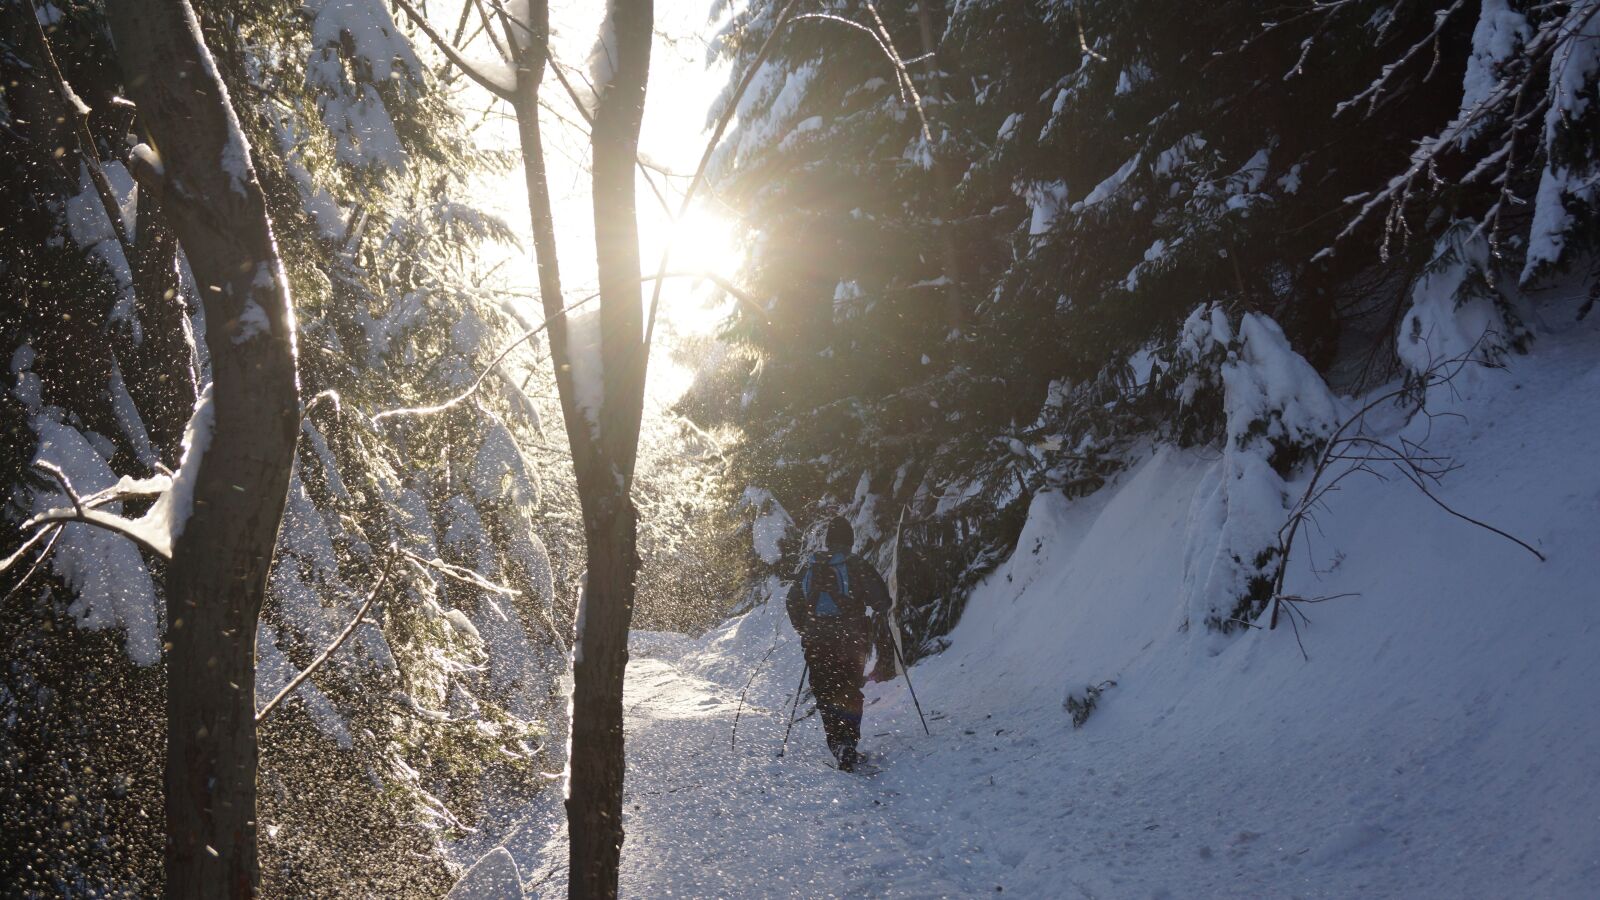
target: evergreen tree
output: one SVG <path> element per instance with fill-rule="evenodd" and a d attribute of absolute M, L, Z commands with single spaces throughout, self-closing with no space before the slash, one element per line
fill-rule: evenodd
<path fill-rule="evenodd" d="M 1474 332 L 1485 358 L 1525 348 L 1530 334 L 1500 283 L 1531 282 L 1593 258 L 1595 134 L 1595 3 L 1294 3 L 1266 22 L 1258 4 L 1227 2 L 1181 13 L 1158 2 L 973 2 L 898 10 L 858 0 L 779 20 L 787 4 L 754 0 L 731 8 L 712 53 L 731 62 L 734 84 L 776 28 L 776 51 L 762 63 L 718 163 L 724 199 L 743 212 L 752 237 L 748 280 L 765 309 L 740 308 L 726 335 L 740 350 L 702 383 L 694 415 L 742 429 L 727 489 L 769 488 L 789 511 L 845 510 L 877 550 L 904 508 L 910 620 L 924 647 L 954 623 L 966 587 L 1009 551 L 1031 494 L 1044 488 L 1081 493 L 1098 488 L 1145 435 L 1186 445 L 1228 441 L 1230 426 L 1217 362 L 1199 383 L 1182 353 L 1186 323 L 1197 308 L 1216 303 L 1233 317 L 1265 316 L 1320 376 L 1343 391 L 1373 386 L 1400 372 L 1409 334 Z M 1465 258 L 1476 277 L 1455 279 L 1426 312 L 1413 311 L 1413 286 Z M 737 404 L 714 399 L 725 383 L 736 384 Z M 1233 606 L 1204 621 L 1226 628 Z"/>

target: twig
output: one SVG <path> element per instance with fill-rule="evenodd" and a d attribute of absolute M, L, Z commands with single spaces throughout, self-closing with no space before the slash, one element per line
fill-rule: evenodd
<path fill-rule="evenodd" d="M 778 646 L 776 638 L 773 643 L 766 652 L 758 663 L 740 694 L 730 738 L 730 750 L 736 750 L 737 729 L 745 702 L 748 690 L 766 662 Z"/>
<path fill-rule="evenodd" d="M 1083 54 L 1103 63 L 1108 61 L 1106 57 L 1090 47 L 1087 42 L 1082 17 L 1081 7 L 1074 5 L 1074 10 L 1076 21 L 1078 43 Z"/>
<path fill-rule="evenodd" d="M 0 573 L 7 571 L 14 565 L 35 545 L 44 539 L 45 530 L 41 530 L 29 536 L 20 547 L 4 560 L 0 562 Z"/>
<path fill-rule="evenodd" d="M 60 525 L 41 530 L 32 536 L 10 557 L 0 564 L 0 573 L 8 570 L 21 556 L 41 539 L 48 535 L 48 541 L 26 573 L 0 600 L 0 605 L 4 604 L 21 591 L 49 556 L 61 533 Z"/>
<path fill-rule="evenodd" d="M 302 413 L 302 419 L 308 419 L 315 408 L 324 401 L 332 402 L 336 415 L 342 412 L 342 398 L 338 391 L 333 389 L 327 389 L 318 393 L 305 403 Z"/>
<path fill-rule="evenodd" d="M 1542 562 L 1548 561 L 1546 556 L 1526 542 L 1499 528 L 1455 510 L 1431 492 L 1418 477 L 1403 467 L 1399 470 L 1425 496 L 1449 514 L 1466 522 L 1494 533 L 1522 547 Z"/>
<path fill-rule="evenodd" d="M 452 39 L 452 43 L 460 45 L 465 32 L 470 13 L 474 7 L 474 0 L 464 0 L 454 35 Z"/>
<path fill-rule="evenodd" d="M 878 12 L 874 0 L 865 0 L 865 5 L 877 26 L 880 35 L 889 52 L 890 60 L 904 84 L 912 99 L 914 109 L 917 115 L 924 141 L 931 147 L 933 141 L 920 94 L 917 89 L 906 64 L 900 55 L 884 22 Z"/>
<path fill-rule="evenodd" d="M 1304 613 L 1290 605 L 1285 607 L 1289 612 L 1289 619 L 1296 642 L 1299 649 L 1305 662 L 1309 662 L 1309 656 L 1304 645 L 1298 624 L 1295 618 L 1297 614 L 1304 618 Z"/>
<path fill-rule="evenodd" d="M 58 466 L 50 461 L 41 459 L 34 462 L 34 466 L 50 475 L 58 484 L 62 491 L 70 500 L 77 514 L 81 517 L 85 515 L 85 507 L 81 497 L 74 488 L 65 472 Z"/>
<path fill-rule="evenodd" d="M 493 28 L 487 11 L 480 0 L 471 0 L 472 5 L 478 10 L 483 26 L 482 30 L 486 32 L 492 44 L 502 60 L 508 63 L 514 62 L 514 56 L 512 50 L 501 44 Z M 509 28 L 507 37 L 510 41 Z M 505 17 L 503 10 L 500 14 Z"/>
<path fill-rule="evenodd" d="M 877 31 L 867 26 L 841 15 L 830 13 L 804 13 L 793 17 L 793 21 L 818 20 L 831 21 L 856 29 L 865 33 L 875 41 L 884 55 L 893 61 L 895 55 Z M 896 69 L 897 87 L 901 101 L 905 102 L 907 98 L 905 83 L 902 73 Z"/>
<path fill-rule="evenodd" d="M 400 555 L 392 545 L 390 556 L 377 581 L 357 611 L 355 615 L 331 644 L 257 713 L 253 719 L 258 727 L 272 711 L 330 658 L 353 633 L 375 601 Z"/>
<path fill-rule="evenodd" d="M 1425 47 L 1434 43 L 1437 52 L 1437 39 L 1448 21 L 1464 4 L 1464 0 L 1455 0 L 1448 8 L 1435 12 L 1434 29 L 1415 43 L 1401 55 L 1400 59 L 1384 66 L 1380 76 L 1359 93 L 1335 106 L 1334 117 L 1340 116 L 1347 108 L 1360 104 L 1363 99 L 1368 99 L 1367 115 L 1371 115 L 1394 73 L 1411 61 Z M 1428 80 L 1437 64 L 1436 60 L 1423 80 Z"/>

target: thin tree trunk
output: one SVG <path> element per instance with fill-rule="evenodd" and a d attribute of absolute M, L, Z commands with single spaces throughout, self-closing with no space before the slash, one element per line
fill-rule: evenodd
<path fill-rule="evenodd" d="M 593 167 L 592 192 L 601 311 L 602 350 L 605 361 L 605 407 L 600 434 L 607 458 L 617 467 L 625 495 L 633 474 L 643 407 L 644 328 L 635 190 L 635 170 L 653 33 L 653 0 L 610 0 L 607 23 L 601 29 L 614 37 L 614 77 L 601 95 L 591 131 Z"/>
<path fill-rule="evenodd" d="M 567 806 L 571 850 L 569 896 L 575 898 L 615 898 L 623 839 L 622 796 L 625 767 L 622 699 L 638 567 L 637 516 L 630 494 L 642 414 L 644 361 L 643 322 L 634 172 L 651 48 L 653 13 L 652 0 L 611 0 L 601 34 L 611 36 L 612 79 L 602 87 L 591 133 L 593 160 L 593 196 L 604 374 L 604 401 L 600 416 L 600 466 L 586 489 L 580 484 L 586 526 L 588 570 L 574 670 L 571 773 Z"/>
<path fill-rule="evenodd" d="M 588 566 L 574 651 L 574 687 L 568 798 L 570 897 L 616 897 L 622 840 L 621 809 L 623 777 L 622 691 L 637 572 L 637 516 L 629 495 L 642 413 L 645 352 L 633 176 L 653 31 L 652 0 L 611 0 L 602 30 L 613 72 L 596 87 L 599 98 L 591 134 L 594 159 L 593 183 L 600 298 L 601 373 L 576 371 L 574 367 L 593 363 L 575 359 L 560 281 L 557 248 L 540 132 L 538 95 L 548 56 L 549 14 L 547 0 L 531 0 L 524 22 L 501 18 L 518 76 L 515 88 L 509 91 L 471 67 L 407 0 L 395 2 L 470 77 L 513 104 L 517 116 L 541 299 L 584 521 Z M 580 407 L 577 382 L 602 377 L 600 409 Z"/>
<path fill-rule="evenodd" d="M 109 5 L 111 26 L 128 87 L 162 162 L 168 218 L 194 274 L 205 309 L 213 375 L 212 400 L 215 417 L 209 447 L 200 459 L 190 516 L 175 544 L 168 582 L 168 743 L 165 776 L 167 830 L 166 897 L 251 897 L 260 885 L 256 841 L 256 735 L 254 725 L 254 653 L 257 621 L 286 495 L 299 421 L 292 310 L 263 195 L 249 162 L 249 152 L 192 11 L 184 0 L 120 0 Z"/>

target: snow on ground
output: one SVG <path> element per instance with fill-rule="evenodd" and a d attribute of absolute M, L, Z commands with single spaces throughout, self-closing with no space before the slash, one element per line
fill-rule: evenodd
<path fill-rule="evenodd" d="M 1591 897 L 1600 878 L 1600 632 L 1600 472 L 1591 451 L 1600 441 L 1600 366 L 1593 335 L 1543 339 L 1535 354 L 1482 382 L 1460 418 L 1435 421 L 1428 446 L 1463 463 L 1438 492 L 1451 504 L 1530 541 L 1550 558 L 1544 564 L 1503 539 L 1448 516 L 1403 482 L 1350 478 L 1332 499 L 1308 554 L 1294 560 L 1288 590 L 1307 595 L 1358 594 L 1309 607 L 1304 659 L 1288 627 L 1224 637 L 1182 629 L 1185 536 L 1192 499 L 1217 460 L 1203 453 L 1156 450 L 1109 488 L 1077 502 L 1038 496 L 1016 553 L 976 591 L 947 651 L 912 668 L 934 735 L 924 738 L 902 680 L 869 688 L 863 747 L 881 756 L 882 772 L 870 778 L 830 769 L 815 715 L 796 724 L 786 759 L 774 758 L 800 669 L 799 649 L 777 603 L 767 603 L 700 639 L 637 633 L 626 695 L 629 763 L 622 893 L 633 897 L 873 896 L 1176 897 Z M 555 795 L 507 843 L 530 897 L 564 895 L 566 837 Z M 1081 730 L 1062 707 L 1067 694 L 1112 680 Z M 748 695 L 734 751 L 729 736 L 740 691 L 776 640 Z"/>

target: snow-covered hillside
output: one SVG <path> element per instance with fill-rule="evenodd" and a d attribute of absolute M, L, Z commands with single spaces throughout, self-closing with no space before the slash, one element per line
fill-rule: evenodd
<path fill-rule="evenodd" d="M 1155 450 L 1108 488 L 1079 502 L 1038 495 L 1016 553 L 978 588 L 948 648 L 911 671 L 934 734 L 924 737 L 902 680 L 869 687 L 863 746 L 881 759 L 881 773 L 867 777 L 832 770 L 815 715 L 796 725 L 787 758 L 774 758 L 802 661 L 779 602 L 766 604 L 699 639 L 638 633 L 628 680 L 629 763 L 623 889 L 627 896 L 1179 897 L 1278 896 L 1584 897 L 1600 882 L 1600 472 L 1591 454 L 1600 438 L 1600 361 L 1592 334 L 1548 338 L 1510 369 L 1478 379 L 1457 418 L 1435 420 L 1427 447 L 1462 464 L 1438 492 L 1446 502 L 1534 544 L 1549 561 L 1445 513 L 1405 482 L 1352 477 L 1330 500 L 1308 549 L 1293 559 L 1287 590 L 1307 596 L 1351 595 L 1310 606 L 1301 649 L 1288 625 L 1227 636 L 1182 627 L 1191 508 L 1219 462 L 1203 453 Z M 530 896 L 563 895 L 566 840 L 554 798 L 506 844 Z M 1076 729 L 1063 701 L 1103 685 L 1096 710 Z M 729 735 L 741 688 L 757 667 L 733 750 Z"/>

